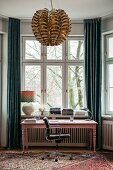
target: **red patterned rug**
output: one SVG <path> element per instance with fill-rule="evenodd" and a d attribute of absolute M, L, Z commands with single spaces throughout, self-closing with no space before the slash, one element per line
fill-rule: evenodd
<path fill-rule="evenodd" d="M 42 157 L 46 155 L 44 153 L 30 152 L 22 153 L 24 152 L 5 151 L 4 152 L 0 152 L 0 170 L 113 170 L 113 154 L 112 152 L 100 153 L 78 153 L 72 154 L 73 160 L 69 160 L 69 158 L 70 154 L 68 152 L 66 157 L 59 156 L 59 158 L 58 162 L 55 162 L 54 157 L 55 156 L 51 156 L 48 158 L 43 159 L 45 160 L 41 160 Z"/>

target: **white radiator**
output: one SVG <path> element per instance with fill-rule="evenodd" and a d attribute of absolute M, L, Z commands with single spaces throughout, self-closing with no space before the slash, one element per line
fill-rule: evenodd
<path fill-rule="evenodd" d="M 62 129 L 62 133 L 68 133 L 70 134 L 70 138 L 69 139 L 65 139 L 62 143 L 58 144 L 61 146 L 81 146 L 83 147 L 88 146 L 89 136 L 88 129 L 81 129 L 83 128 L 78 129 L 74 128 L 76 129 L 72 129 L 64 128 L 66 129 Z M 45 129 L 40 129 L 41 128 L 37 129 L 28 129 L 28 145 L 31 146 L 54 146 L 54 142 L 47 141 L 45 135 Z M 58 129 L 56 129 L 56 133 L 58 133 Z M 53 130 L 55 130 L 54 128 Z"/>
<path fill-rule="evenodd" d="M 103 120 L 102 131 L 102 135 L 103 141 L 102 139 L 103 143 L 103 149 L 106 149 L 113 150 L 113 121 L 105 120 Z"/>

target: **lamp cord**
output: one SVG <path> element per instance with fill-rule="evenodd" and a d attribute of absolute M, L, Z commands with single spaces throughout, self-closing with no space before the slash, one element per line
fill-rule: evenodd
<path fill-rule="evenodd" d="M 53 11 L 53 4 L 52 0 L 51 1 L 51 8 Z"/>

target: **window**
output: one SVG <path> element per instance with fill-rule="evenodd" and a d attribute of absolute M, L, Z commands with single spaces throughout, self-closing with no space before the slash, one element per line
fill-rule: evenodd
<path fill-rule="evenodd" d="M 36 92 L 36 98 L 38 106 L 43 105 L 48 109 L 51 107 L 60 107 L 62 108 L 67 107 L 75 109 L 76 108 L 80 108 L 84 107 L 84 72 L 84 64 L 83 37 L 69 37 L 66 41 L 66 42 L 60 45 L 56 46 L 50 46 L 46 47 L 41 45 L 38 41 L 36 41 L 34 37 L 23 37 L 22 40 L 23 43 L 22 48 L 22 83 L 22 90 L 35 90 Z"/>
<path fill-rule="evenodd" d="M 113 72 L 113 34 L 108 34 L 110 35 L 106 35 L 105 38 L 105 83 L 106 81 L 105 86 L 105 93 L 106 91 L 105 95 L 106 109 L 106 113 L 109 114 L 113 114 L 113 103 L 112 105 L 113 97 L 113 74 L 112 76 Z"/>

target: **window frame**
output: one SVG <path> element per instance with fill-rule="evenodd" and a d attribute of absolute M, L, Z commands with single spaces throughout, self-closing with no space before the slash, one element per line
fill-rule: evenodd
<path fill-rule="evenodd" d="M 21 73 L 22 77 L 21 82 L 21 89 L 24 90 L 25 84 L 24 85 L 25 73 L 25 65 L 40 65 L 41 67 L 41 99 L 42 105 L 46 105 L 46 97 L 45 93 L 46 87 L 46 69 L 47 65 L 62 65 L 62 99 L 62 107 L 64 108 L 68 107 L 68 95 L 67 91 L 68 83 L 68 73 L 67 71 L 68 65 L 74 65 L 72 66 L 78 65 L 83 66 L 84 71 L 85 70 L 84 65 L 84 59 L 76 60 L 68 60 L 68 55 L 67 57 L 68 51 L 67 49 L 68 45 L 68 40 L 83 40 L 84 42 L 84 37 L 82 36 L 69 36 L 66 41 L 62 44 L 62 56 L 63 56 L 62 60 L 47 60 L 47 50 L 46 46 L 41 46 L 41 58 L 40 60 L 36 59 L 38 60 L 31 59 L 29 60 L 24 58 L 25 52 L 25 41 L 28 40 L 36 40 L 34 36 L 22 36 L 22 64 Z M 85 76 L 83 81 L 84 85 L 84 104 L 83 102 L 84 108 L 86 104 L 85 99 Z M 85 75 L 85 72 L 84 74 Z"/>
<path fill-rule="evenodd" d="M 113 111 L 109 111 L 108 104 L 108 96 L 109 98 L 108 94 L 109 96 L 108 91 L 108 87 L 109 89 L 108 82 L 109 78 L 108 73 L 108 68 L 110 64 L 113 64 L 113 57 L 109 58 L 107 54 L 108 54 L 107 50 L 108 52 L 108 39 L 111 37 L 113 37 L 113 33 L 107 33 L 109 34 L 105 34 L 104 37 L 104 81 L 102 81 L 106 84 L 104 86 L 103 84 L 104 92 L 104 97 L 103 95 L 104 99 L 104 107 L 103 105 L 106 116 L 107 115 L 113 115 Z"/>

